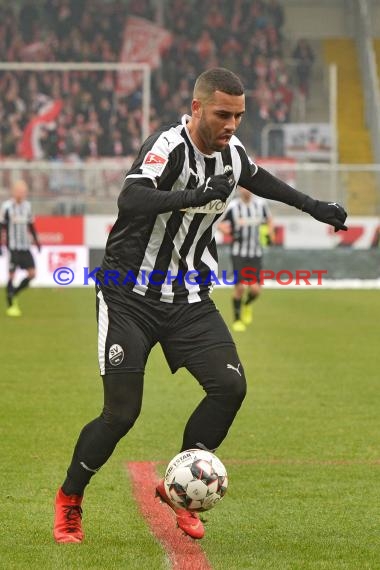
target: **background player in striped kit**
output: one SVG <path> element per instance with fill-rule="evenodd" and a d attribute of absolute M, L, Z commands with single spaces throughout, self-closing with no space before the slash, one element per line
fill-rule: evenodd
<path fill-rule="evenodd" d="M 35 264 L 31 249 L 31 236 L 40 251 L 40 246 L 35 226 L 33 220 L 31 204 L 27 199 L 28 188 L 25 180 L 17 180 L 12 187 L 12 198 L 6 201 L 2 204 L 0 217 L 0 236 L 1 234 L 1 228 L 5 228 L 6 238 L 6 243 L 10 253 L 9 264 L 9 270 L 8 281 L 6 290 L 7 306 L 6 315 L 13 317 L 17 317 L 21 316 L 21 311 L 18 305 L 16 297 L 22 290 L 29 286 L 30 281 L 35 277 Z M 16 288 L 13 283 L 17 267 L 27 272 L 27 274 Z"/>
<path fill-rule="evenodd" d="M 263 198 L 254 195 L 244 188 L 239 187 L 237 197 L 231 201 L 227 208 L 223 221 L 219 224 L 218 229 L 227 235 L 232 235 L 231 254 L 232 265 L 236 282 L 234 286 L 233 301 L 233 309 L 234 321 L 232 327 L 234 331 L 243 332 L 252 321 L 252 302 L 259 296 L 261 288 L 259 278 L 259 272 L 262 268 L 263 252 L 263 242 L 261 229 L 263 225 L 267 226 L 267 243 L 273 242 L 273 223 L 268 204 Z M 241 277 L 241 270 L 245 267 L 255 268 L 258 281 L 253 281 L 248 285 L 241 283 L 248 278 Z M 247 288 L 247 295 L 244 301 L 242 300 Z"/>

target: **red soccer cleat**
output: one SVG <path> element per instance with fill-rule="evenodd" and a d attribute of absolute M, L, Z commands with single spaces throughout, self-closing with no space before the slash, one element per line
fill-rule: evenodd
<path fill-rule="evenodd" d="M 197 513 L 189 511 L 183 508 L 178 508 L 173 505 L 167 495 L 164 484 L 164 479 L 161 479 L 156 488 L 156 496 L 160 498 L 164 502 L 175 512 L 177 520 L 178 527 L 191 537 L 195 539 L 199 539 L 203 538 L 205 531 L 204 527 Z"/>
<path fill-rule="evenodd" d="M 76 495 L 65 495 L 61 488 L 60 488 L 57 493 L 55 500 L 55 516 L 53 534 L 55 540 L 59 543 L 78 543 L 82 541 L 84 537 L 81 521 L 82 519 L 82 510 L 81 505 L 83 497 Z"/>

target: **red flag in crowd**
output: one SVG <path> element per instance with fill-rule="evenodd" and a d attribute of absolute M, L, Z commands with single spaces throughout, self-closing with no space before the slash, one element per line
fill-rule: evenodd
<path fill-rule="evenodd" d="M 63 106 L 63 102 L 60 100 L 52 100 L 40 110 L 38 115 L 34 116 L 25 127 L 19 147 L 19 155 L 23 158 L 28 160 L 37 159 L 41 159 L 43 156 L 42 148 L 40 142 L 40 132 L 42 126 L 46 126 L 57 118 Z"/>
<path fill-rule="evenodd" d="M 123 40 L 120 58 L 121 63 L 148 63 L 152 69 L 158 68 L 160 64 L 162 51 L 170 47 L 172 40 L 172 34 L 166 29 L 146 19 L 134 16 L 128 18 L 124 30 Z M 142 77 L 141 72 L 127 71 L 118 73 L 118 90 L 126 94 L 130 94 L 141 85 Z"/>

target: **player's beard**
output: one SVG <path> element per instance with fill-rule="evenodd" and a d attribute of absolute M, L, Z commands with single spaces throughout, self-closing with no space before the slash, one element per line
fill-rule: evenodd
<path fill-rule="evenodd" d="M 214 133 L 212 127 L 208 124 L 207 120 L 203 114 L 200 119 L 198 126 L 198 131 L 199 135 L 205 146 L 208 150 L 212 152 L 219 151 L 223 150 L 227 145 L 226 143 L 219 142 Z M 207 152 L 208 155 L 210 152 Z"/>

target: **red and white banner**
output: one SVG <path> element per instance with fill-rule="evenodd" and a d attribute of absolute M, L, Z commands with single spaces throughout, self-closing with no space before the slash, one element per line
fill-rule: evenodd
<path fill-rule="evenodd" d="M 274 222 L 276 238 L 276 244 L 287 249 L 332 249 L 340 247 L 351 247 L 355 249 L 368 249 L 379 246 L 380 236 L 380 217 L 349 217 L 347 222 L 348 231 L 335 233 L 333 228 L 326 224 L 320 223 L 306 214 L 292 216 L 281 216 L 275 217 Z M 35 222 L 41 245 L 58 246 L 75 246 L 84 245 L 89 248 L 98 249 L 104 249 L 109 234 L 116 220 L 116 216 L 110 215 L 89 215 L 72 217 L 56 216 L 37 216 Z M 225 243 L 222 232 L 216 232 L 217 243 Z"/>
<path fill-rule="evenodd" d="M 39 238 L 40 243 L 43 245 L 84 245 L 84 220 L 83 216 L 74 216 L 70 217 L 60 216 L 36 216 L 35 221 L 36 228 Z"/>
<path fill-rule="evenodd" d="M 172 39 L 172 34 L 167 30 L 148 20 L 138 17 L 132 16 L 127 19 L 124 30 L 123 41 L 120 57 L 120 63 L 145 63 L 149 64 L 151 68 L 156 69 L 161 64 L 161 53 L 171 45 Z M 126 94 L 130 94 L 140 86 L 142 81 L 142 73 L 138 71 L 126 71 L 119 73 L 118 80 L 118 90 Z"/>
<path fill-rule="evenodd" d="M 274 220 L 276 240 L 276 245 L 280 245 L 286 249 L 334 249 L 343 247 L 357 249 L 369 249 L 378 246 L 380 231 L 380 219 L 367 217 L 350 217 L 347 223 L 348 231 L 343 231 L 335 232 L 331 226 L 314 220 L 307 215 L 303 216 L 299 216 L 279 217 Z"/>
<path fill-rule="evenodd" d="M 43 126 L 47 126 L 57 118 L 63 106 L 63 102 L 60 100 L 54 100 L 56 101 L 51 101 L 42 107 L 38 114 L 29 121 L 24 130 L 22 138 L 19 145 L 19 156 L 28 160 L 43 158 L 43 151 L 40 142 L 41 129 Z"/>
<path fill-rule="evenodd" d="M 347 223 L 348 227 L 348 231 L 343 231 L 335 232 L 331 226 L 317 221 L 306 215 L 288 216 L 282 216 L 274 219 L 275 239 L 275 245 L 283 247 L 285 249 L 324 249 L 349 248 L 366 250 L 375 247 L 379 247 L 380 235 L 380 219 L 373 217 L 350 217 Z M 217 232 L 217 243 L 227 243 L 227 241 L 221 232 Z"/>
<path fill-rule="evenodd" d="M 84 281 L 85 270 L 89 265 L 89 251 L 87 247 L 83 246 L 42 246 L 40 253 L 33 245 L 32 250 L 36 265 L 36 276 L 31 285 L 34 286 L 62 287 L 83 285 Z M 0 256 L 0 284 L 4 285 L 7 279 L 8 271 L 9 256 L 8 252 L 4 252 L 4 255 Z M 25 271 L 17 270 L 15 277 L 15 284 L 19 283 L 25 275 Z"/>
<path fill-rule="evenodd" d="M 54 287 L 58 285 L 63 287 L 66 286 L 74 286 L 83 285 L 84 268 L 88 267 L 89 263 L 89 255 L 88 248 L 84 246 L 44 246 L 39 253 L 35 253 L 36 267 L 36 278 L 33 283 L 36 286 L 47 286 Z"/>

